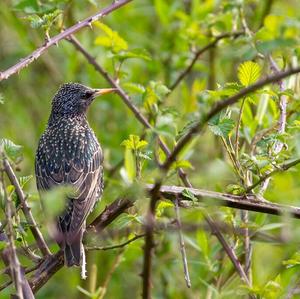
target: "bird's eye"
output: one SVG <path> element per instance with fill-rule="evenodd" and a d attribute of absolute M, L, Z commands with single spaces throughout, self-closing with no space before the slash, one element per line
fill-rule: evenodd
<path fill-rule="evenodd" d="M 83 96 L 83 98 L 87 99 L 91 97 L 93 94 L 93 92 L 91 91 L 86 91 Z"/>

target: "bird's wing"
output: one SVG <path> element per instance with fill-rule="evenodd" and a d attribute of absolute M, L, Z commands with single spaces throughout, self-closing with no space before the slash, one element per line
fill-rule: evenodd
<path fill-rule="evenodd" d="M 82 140 L 77 145 L 76 150 L 69 152 L 67 147 L 63 149 L 63 154 L 53 150 L 50 155 L 45 154 L 41 154 L 36 163 L 36 169 L 37 185 L 39 190 L 48 190 L 55 186 L 70 184 L 74 189 L 74 193 L 68 199 L 65 211 L 59 217 L 58 223 L 60 229 L 68 243 L 72 243 L 72 239 L 75 238 L 85 222 L 86 218 L 93 208 L 97 199 L 101 195 L 103 180 L 103 172 L 102 163 L 103 157 L 101 149 L 97 142 L 94 142 L 87 147 Z"/>

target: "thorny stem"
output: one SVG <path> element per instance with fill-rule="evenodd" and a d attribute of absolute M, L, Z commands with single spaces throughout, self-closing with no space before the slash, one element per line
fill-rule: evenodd
<path fill-rule="evenodd" d="M 133 0 L 118 0 L 120 1 L 115 1 L 110 5 L 105 8 L 92 16 L 90 16 L 72 26 L 46 41 L 42 46 L 38 48 L 28 56 L 22 59 L 16 64 L 4 71 L 0 72 L 0 81 L 8 79 L 12 75 L 19 72 L 24 68 L 37 59 L 50 47 L 57 44 L 62 40 L 67 38 L 81 29 L 85 27 L 89 27 L 95 21 L 102 18 L 117 9 L 132 1 Z"/>

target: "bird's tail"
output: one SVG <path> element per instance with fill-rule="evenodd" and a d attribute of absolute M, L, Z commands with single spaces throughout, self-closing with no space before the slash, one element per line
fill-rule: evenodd
<path fill-rule="evenodd" d="M 80 266 L 81 264 L 81 263 L 83 252 L 81 243 L 81 239 L 78 243 L 78 240 L 71 244 L 65 244 L 64 253 L 64 254 L 65 265 L 68 267 L 75 266 L 73 265 Z"/>

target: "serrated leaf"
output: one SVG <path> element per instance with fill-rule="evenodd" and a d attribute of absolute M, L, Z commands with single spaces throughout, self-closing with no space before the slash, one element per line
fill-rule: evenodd
<path fill-rule="evenodd" d="M 20 186 L 23 188 L 26 184 L 27 183 L 34 177 L 31 175 L 27 176 L 23 176 L 19 178 Z"/>
<path fill-rule="evenodd" d="M 224 119 L 219 120 L 219 122 L 215 124 L 209 123 L 209 127 L 210 129 L 215 135 L 220 136 L 225 138 L 228 137 L 228 136 L 233 129 L 235 125 L 235 123 L 232 119 L 226 118 L 222 118 Z"/>
<path fill-rule="evenodd" d="M 11 140 L 5 139 L 0 139 L 0 152 L 3 151 L 6 156 L 15 163 L 17 164 L 17 163 L 21 162 L 22 158 L 22 146 L 14 144 Z"/>
<path fill-rule="evenodd" d="M 259 79 L 261 72 L 261 67 L 257 63 L 250 61 L 246 61 L 239 66 L 238 71 L 238 77 L 242 85 L 246 87 L 254 83 Z"/>
<path fill-rule="evenodd" d="M 136 150 L 144 148 L 146 145 L 147 147 L 148 142 L 144 140 L 140 140 L 140 137 L 136 135 L 131 134 L 130 136 L 129 134 L 129 139 L 124 140 L 121 144 L 121 145 L 126 147 L 127 149 Z"/>

